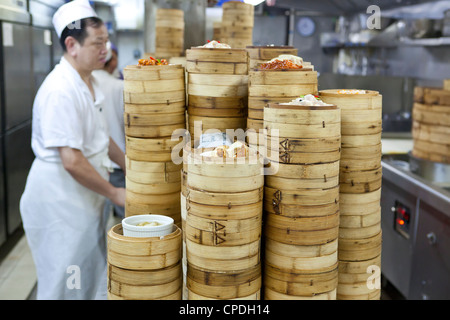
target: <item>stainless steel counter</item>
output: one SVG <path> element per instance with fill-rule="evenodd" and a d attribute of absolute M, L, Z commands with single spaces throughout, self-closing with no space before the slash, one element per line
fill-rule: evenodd
<path fill-rule="evenodd" d="M 383 178 L 381 202 L 382 212 L 383 247 L 382 254 L 382 274 L 408 299 L 450 299 L 450 190 L 421 177 L 410 171 L 409 155 L 392 155 L 385 156 L 382 162 L 383 170 Z"/>

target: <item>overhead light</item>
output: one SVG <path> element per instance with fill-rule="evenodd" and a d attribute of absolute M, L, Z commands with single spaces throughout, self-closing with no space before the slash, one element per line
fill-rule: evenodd
<path fill-rule="evenodd" d="M 244 2 L 255 6 L 260 4 L 266 0 L 244 0 Z"/>

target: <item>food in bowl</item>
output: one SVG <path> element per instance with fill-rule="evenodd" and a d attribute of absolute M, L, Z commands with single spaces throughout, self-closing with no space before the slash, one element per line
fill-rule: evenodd
<path fill-rule="evenodd" d="M 146 222 L 142 222 L 138 224 L 136 225 L 138 226 L 158 226 L 162 225 L 162 224 L 156 221 L 149 222 L 145 221 Z"/>

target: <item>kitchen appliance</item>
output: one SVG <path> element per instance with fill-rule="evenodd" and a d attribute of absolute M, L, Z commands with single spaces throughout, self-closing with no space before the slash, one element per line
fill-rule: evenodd
<path fill-rule="evenodd" d="M 424 161 L 409 155 L 389 155 L 382 158 L 383 178 L 381 202 L 382 212 L 383 245 L 382 252 L 382 272 L 384 276 L 405 298 L 414 300 L 441 299 L 446 300 L 450 299 L 450 180 L 442 177 L 449 177 L 450 171 L 450 166 L 438 163 Z"/>

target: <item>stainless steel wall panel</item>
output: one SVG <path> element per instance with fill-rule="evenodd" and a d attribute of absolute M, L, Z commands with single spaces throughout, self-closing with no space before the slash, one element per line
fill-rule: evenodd
<path fill-rule="evenodd" d="M 5 152 L 5 167 L 7 207 L 7 226 L 8 234 L 11 234 L 21 226 L 21 220 L 19 203 L 24 190 L 29 170 L 34 159 L 34 155 L 31 148 L 31 121 L 22 126 L 18 127 L 14 130 L 10 131 L 5 137 L 5 144 L 4 148 Z"/>
<path fill-rule="evenodd" d="M 7 239 L 6 218 L 6 206 L 5 196 L 4 173 L 4 153 L 3 146 L 4 138 L 1 134 L 0 137 L 0 246 L 4 244 L 5 243 Z"/>
<path fill-rule="evenodd" d="M 32 68 L 31 43 L 31 27 L 18 24 L 12 24 L 12 41 L 7 46 L 3 45 L 3 61 L 5 104 L 4 109 L 5 125 L 4 132 L 26 121 L 31 119 L 34 87 L 33 73 Z M 5 28 L 5 22 L 2 22 L 2 28 Z"/>

